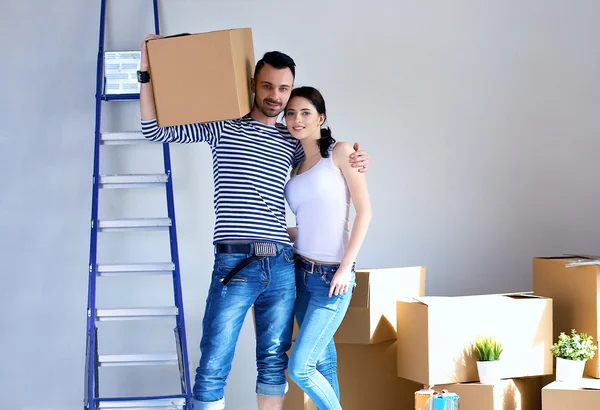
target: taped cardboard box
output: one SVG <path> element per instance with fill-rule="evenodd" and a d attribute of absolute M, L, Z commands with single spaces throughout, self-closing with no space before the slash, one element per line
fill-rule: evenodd
<path fill-rule="evenodd" d="M 505 295 L 486 295 L 455 297 L 426 297 L 397 302 L 398 340 L 398 376 L 428 385 L 479 381 L 475 358 L 472 354 L 472 343 L 480 336 L 491 336 L 503 343 L 504 349 L 501 359 L 502 365 L 501 378 L 512 378 L 547 375 L 552 374 L 553 360 L 550 351 L 552 343 L 552 300 L 526 293 Z"/>
<path fill-rule="evenodd" d="M 554 305 L 553 321 L 554 329 L 553 335 L 555 342 L 561 332 L 570 333 L 572 328 L 579 332 L 586 333 L 594 338 L 594 343 L 599 344 L 600 328 L 600 256 L 579 256 L 573 257 L 562 256 L 558 257 L 538 257 L 533 259 L 533 293 L 552 298 Z M 600 362 L 597 354 L 593 359 L 586 361 L 585 375 L 596 378 L 600 378 Z M 567 265 L 579 262 L 576 266 L 568 267 Z"/>
<path fill-rule="evenodd" d="M 457 393 L 459 397 L 460 410 L 541 410 L 541 398 L 542 380 L 538 377 L 514 379 L 502 380 L 493 385 L 486 385 L 478 383 L 463 383 L 433 386 L 435 390 L 440 391 L 445 389 Z"/>
<path fill-rule="evenodd" d="M 554 382 L 546 386 L 542 390 L 542 410 L 600 410 L 600 380 L 596 379 L 582 379 L 581 383 L 577 384 L 569 384 L 558 382 Z"/>
<path fill-rule="evenodd" d="M 197 123 L 204 123 L 239 118 L 250 112 L 252 104 L 250 81 L 253 75 L 255 64 L 252 30 L 248 28 L 241 28 L 203 33 L 179 35 L 151 41 L 147 43 L 150 72 L 159 127 Z"/>
<path fill-rule="evenodd" d="M 369 269 L 361 269 L 356 272 L 356 287 L 347 312 L 339 328 L 334 336 L 335 343 L 343 344 L 373 344 L 396 339 L 396 300 L 409 300 L 415 297 L 425 296 L 426 267 L 422 266 L 409 267 Z"/>
<path fill-rule="evenodd" d="M 341 344 L 336 346 L 338 358 L 338 377 L 341 399 L 341 405 L 344 410 L 414 410 L 414 392 L 424 387 L 420 384 L 397 377 L 396 360 L 397 349 L 395 341 L 388 341 L 379 344 L 369 345 Z M 316 410 L 313 402 L 292 382 L 288 380 L 290 387 L 284 403 L 284 410 Z"/>

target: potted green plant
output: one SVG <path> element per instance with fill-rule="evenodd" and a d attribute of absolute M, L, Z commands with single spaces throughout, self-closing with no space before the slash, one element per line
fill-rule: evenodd
<path fill-rule="evenodd" d="M 592 337 L 584 333 L 577 333 L 573 328 L 570 335 L 561 332 L 556 343 L 554 343 L 551 349 L 551 353 L 556 357 L 556 380 L 564 382 L 576 382 L 582 378 L 586 361 L 593 358 L 597 349 Z"/>
<path fill-rule="evenodd" d="M 491 337 L 480 337 L 473 343 L 473 353 L 476 359 L 480 383 L 485 384 L 493 384 L 497 382 L 501 379 L 501 368 L 500 357 L 503 350 L 503 344 Z"/>

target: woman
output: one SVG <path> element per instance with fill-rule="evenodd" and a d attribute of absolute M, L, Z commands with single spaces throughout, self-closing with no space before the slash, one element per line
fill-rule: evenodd
<path fill-rule="evenodd" d="M 357 172 L 347 159 L 354 149 L 346 142 L 336 142 L 328 128 L 322 128 L 326 115 L 325 103 L 319 91 L 311 87 L 302 87 L 293 90 L 285 111 L 286 125 L 291 135 L 301 142 L 305 155 L 303 162 L 294 170 L 285 190 L 287 201 L 297 220 L 297 231 L 290 230 L 296 256 L 296 281 L 297 287 L 296 316 L 300 329 L 290 357 L 288 369 L 290 378 L 309 395 L 319 410 L 341 410 L 339 389 L 337 378 L 337 359 L 333 337 L 347 310 L 355 284 L 355 260 L 366 235 L 371 216 L 371 208 L 365 174 Z M 349 234 L 349 211 L 351 200 L 357 213 L 351 232 Z"/>

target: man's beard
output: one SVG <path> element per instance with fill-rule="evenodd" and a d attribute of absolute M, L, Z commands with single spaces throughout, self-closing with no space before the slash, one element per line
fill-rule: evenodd
<path fill-rule="evenodd" d="M 280 104 L 279 108 L 273 109 L 267 108 L 265 103 L 268 101 L 272 103 L 276 103 L 275 101 L 271 100 L 263 100 L 263 104 L 259 104 L 257 99 L 255 95 L 254 104 L 257 107 L 261 113 L 268 117 L 277 117 L 283 110 L 283 109 Z"/>

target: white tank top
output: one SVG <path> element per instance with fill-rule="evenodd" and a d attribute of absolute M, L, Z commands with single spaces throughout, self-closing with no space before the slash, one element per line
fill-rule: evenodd
<path fill-rule="evenodd" d="M 343 175 L 332 159 L 334 144 L 329 148 L 329 158 L 322 158 L 311 168 L 298 175 L 297 168 L 292 171 L 292 175 L 285 188 L 285 193 L 288 204 L 295 215 L 298 231 L 294 246 L 295 252 L 303 256 L 319 261 L 335 263 L 341 262 L 345 253 L 349 237 L 349 223 L 350 193 Z"/>

